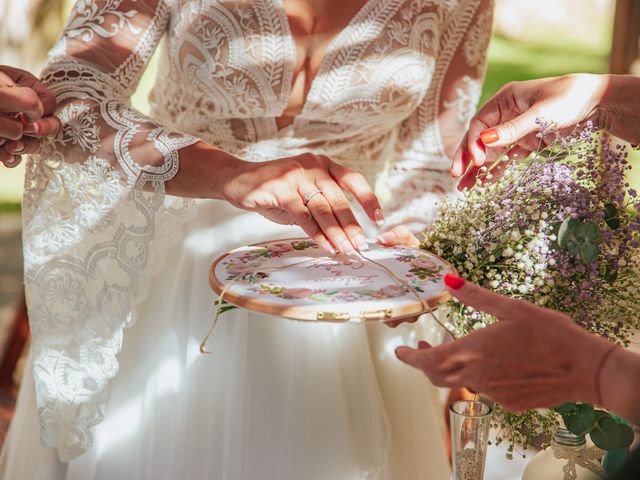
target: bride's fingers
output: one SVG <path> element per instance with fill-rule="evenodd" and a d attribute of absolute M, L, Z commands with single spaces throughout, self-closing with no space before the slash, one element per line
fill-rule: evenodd
<path fill-rule="evenodd" d="M 385 246 L 394 246 L 398 245 L 415 247 L 419 246 L 420 242 L 418 239 L 409 229 L 402 225 L 400 225 L 380 234 L 377 238 L 379 243 Z"/>
<path fill-rule="evenodd" d="M 369 218 L 379 226 L 384 225 L 384 215 L 379 201 L 373 190 L 363 175 L 347 167 L 345 167 L 329 160 L 329 173 L 341 188 L 351 193 L 359 204 L 361 205 Z"/>
<path fill-rule="evenodd" d="M 323 249 L 327 252 L 333 255 L 337 252 L 331 243 L 322 232 L 319 226 L 316 222 L 308 208 L 304 204 L 302 198 L 298 195 L 292 195 L 283 202 L 283 207 L 287 212 L 296 225 L 302 228 L 308 236 L 318 244 Z"/>
<path fill-rule="evenodd" d="M 322 192 L 315 194 L 319 189 L 315 184 L 300 185 L 300 192 L 301 198 L 307 198 L 306 206 L 323 233 L 331 243 L 334 246 L 342 253 L 346 255 L 354 253 L 354 249 L 352 245 L 334 214 L 331 204 L 327 201 Z"/>
<path fill-rule="evenodd" d="M 324 196 L 329 203 L 337 220 L 349 239 L 353 247 L 359 251 L 367 251 L 369 248 L 364 232 L 360 226 L 353 213 L 350 205 L 344 193 L 332 178 L 328 177 L 323 181 L 317 181 L 318 188 L 322 190 Z"/>

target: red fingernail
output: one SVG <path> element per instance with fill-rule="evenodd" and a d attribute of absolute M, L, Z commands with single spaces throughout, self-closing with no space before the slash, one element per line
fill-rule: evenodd
<path fill-rule="evenodd" d="M 38 127 L 37 123 L 31 123 L 33 124 L 29 124 L 25 125 L 23 130 L 25 134 L 37 134 L 38 132 Z"/>
<path fill-rule="evenodd" d="M 484 144 L 487 145 L 491 144 L 499 140 L 499 135 L 496 129 L 491 129 L 481 133 L 480 136 L 481 139 Z"/>
<path fill-rule="evenodd" d="M 486 147 L 482 140 L 481 139 L 477 139 L 476 142 L 475 141 L 477 147 L 484 153 L 486 153 Z"/>
<path fill-rule="evenodd" d="M 444 276 L 444 282 L 446 286 L 454 290 L 458 290 L 459 289 L 464 285 L 465 281 L 464 279 L 454 274 L 448 273 Z"/>

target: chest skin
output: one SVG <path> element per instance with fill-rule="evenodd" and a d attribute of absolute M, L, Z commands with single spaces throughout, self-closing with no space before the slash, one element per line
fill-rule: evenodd
<path fill-rule="evenodd" d="M 320 67 L 328 46 L 332 41 L 350 22 L 367 3 L 367 0 L 282 0 L 296 46 L 296 60 L 293 77 L 291 95 L 283 115 L 277 119 L 278 128 L 283 128 L 291 124 L 296 116 L 301 112 L 312 83 Z"/>

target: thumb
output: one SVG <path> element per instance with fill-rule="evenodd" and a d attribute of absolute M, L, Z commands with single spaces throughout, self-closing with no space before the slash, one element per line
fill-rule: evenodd
<path fill-rule="evenodd" d="M 395 353 L 396 353 L 396 357 L 404 363 L 419 369 L 424 369 L 426 364 L 429 362 L 429 352 L 432 351 L 432 347 L 427 342 L 421 341 L 417 349 L 409 347 L 403 346 L 396 348 Z"/>
<path fill-rule="evenodd" d="M 539 128 L 536 123 L 539 113 L 534 109 L 530 109 L 522 114 L 512 119 L 497 125 L 492 128 L 481 133 L 480 138 L 484 145 L 492 148 L 497 147 L 505 147 L 515 143 L 524 137 L 531 133 L 536 132 Z"/>

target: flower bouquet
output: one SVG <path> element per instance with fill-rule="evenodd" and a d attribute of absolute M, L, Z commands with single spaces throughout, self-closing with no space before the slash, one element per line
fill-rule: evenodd
<path fill-rule="evenodd" d="M 626 182 L 628 164 L 626 148 L 613 145 L 589 122 L 564 138 L 555 132 L 542 120 L 538 120 L 540 138 L 555 138 L 522 162 L 504 157 L 499 165 L 505 169 L 499 178 L 492 178 L 491 169 L 482 168 L 477 186 L 444 203 L 437 219 L 426 233 L 421 247 L 448 260 L 464 278 L 498 292 L 566 313 L 584 328 L 626 347 L 640 319 L 640 200 Z M 589 405 L 570 403 L 549 411 L 535 410 L 523 413 L 510 413 L 496 404 L 493 425 L 500 430 L 496 442 L 509 441 L 509 457 L 515 444 L 546 446 L 562 417 L 567 428 L 578 435 L 589 434 L 596 445 L 606 450 L 627 447 L 634 435 L 623 421 Z M 490 316 L 455 302 L 450 302 L 449 327 L 458 336 L 465 335 L 494 321 Z"/>

